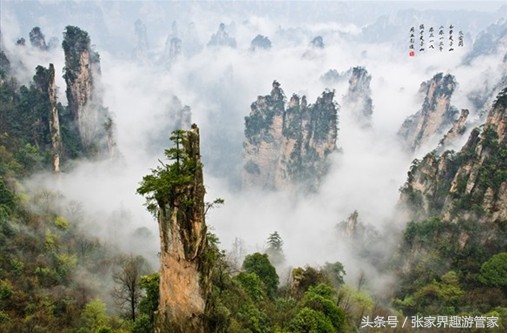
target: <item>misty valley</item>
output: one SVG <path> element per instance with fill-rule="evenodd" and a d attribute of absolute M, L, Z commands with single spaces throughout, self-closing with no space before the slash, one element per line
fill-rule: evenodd
<path fill-rule="evenodd" d="M 281 1 L 259 2 L 105 1 L 1 1 L 0 6 L 0 332 L 151 333 L 193 333 L 506 332 L 507 325 L 507 5 L 502 2 L 375 2 Z"/>

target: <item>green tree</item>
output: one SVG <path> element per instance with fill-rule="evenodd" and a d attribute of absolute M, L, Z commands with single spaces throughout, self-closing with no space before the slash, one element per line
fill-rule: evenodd
<path fill-rule="evenodd" d="M 99 299 L 94 299 L 87 304 L 81 315 L 82 328 L 84 328 L 83 332 L 98 333 L 100 329 L 105 328 L 110 318 L 108 317 L 105 303 Z"/>
<path fill-rule="evenodd" d="M 268 254 L 270 260 L 274 265 L 278 265 L 282 264 L 285 260 L 285 258 L 282 247 L 283 247 L 283 241 L 281 237 L 277 231 L 276 231 L 269 235 L 267 242 L 266 254 Z"/>
<path fill-rule="evenodd" d="M 263 299 L 263 294 L 264 294 L 263 290 L 262 283 L 259 277 L 254 273 L 240 272 L 234 279 L 239 282 L 242 287 L 252 299 L 257 302 Z"/>
<path fill-rule="evenodd" d="M 290 328 L 291 332 L 296 333 L 334 333 L 336 332 L 329 318 L 326 317 L 322 312 L 313 310 L 313 309 L 307 307 L 303 307 L 293 319 L 290 324 Z"/>
<path fill-rule="evenodd" d="M 309 290 L 304 296 L 302 300 L 302 306 L 312 309 L 321 313 L 330 321 L 336 332 L 345 332 L 345 313 L 342 309 L 338 307 L 332 299 L 313 292 Z M 322 286 L 321 286 L 315 290 L 323 290 Z"/>
<path fill-rule="evenodd" d="M 274 297 L 278 288 L 279 278 L 274 267 L 270 262 L 267 254 L 262 254 L 257 252 L 253 254 L 246 256 L 243 264 L 243 268 L 246 272 L 250 273 L 254 273 L 258 276 L 265 286 L 267 293 L 269 297 Z"/>
<path fill-rule="evenodd" d="M 157 311 L 159 303 L 159 292 L 160 276 L 158 272 L 149 275 L 145 275 L 141 277 L 140 282 L 140 286 L 144 292 L 144 296 L 141 300 L 139 304 L 139 312 L 143 318 L 139 318 L 138 321 L 142 319 L 142 323 L 137 323 L 136 321 L 136 326 L 143 327 L 148 326 L 147 332 L 152 332 L 154 329 L 154 319 L 155 311 Z M 147 317 L 149 325 L 146 323 L 146 319 Z M 143 332 L 140 329 L 139 332 Z"/>
<path fill-rule="evenodd" d="M 145 196 L 147 200 L 146 205 L 149 211 L 155 214 L 157 206 L 162 207 L 171 202 L 177 197 L 179 187 L 191 184 L 197 166 L 195 161 L 188 156 L 183 148 L 186 140 L 185 131 L 181 130 L 177 130 L 172 133 L 170 138 L 176 146 L 165 150 L 165 154 L 168 159 L 174 163 L 166 164 L 160 161 L 161 165 L 155 169 L 152 169 L 152 174 L 144 176 L 139 188 L 137 189 L 137 193 Z"/>
<path fill-rule="evenodd" d="M 493 256 L 488 260 L 482 264 L 480 271 L 480 281 L 485 284 L 491 286 L 502 288 L 506 291 L 507 287 L 507 252 L 503 252 Z"/>

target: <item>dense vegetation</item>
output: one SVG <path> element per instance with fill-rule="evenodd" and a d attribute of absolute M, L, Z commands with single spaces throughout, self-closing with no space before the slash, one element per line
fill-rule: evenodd
<path fill-rule="evenodd" d="M 216 237 L 210 235 L 212 245 L 211 250 L 214 254 L 214 267 L 212 277 L 213 288 L 209 308 L 209 318 L 214 327 L 214 332 L 276 332 L 280 333 L 285 332 L 297 333 L 310 332 L 349 332 L 348 327 L 355 325 L 350 315 L 357 312 L 351 309 L 347 314 L 341 306 L 347 302 L 356 306 L 360 306 L 360 301 L 352 298 L 357 292 L 350 288 L 343 285 L 343 269 L 337 270 L 332 268 L 343 267 L 338 263 L 334 265 L 329 264 L 319 270 L 311 267 L 293 269 L 291 281 L 288 285 L 279 286 L 279 278 L 267 254 L 255 253 L 246 256 L 239 272 L 233 266 L 224 253 L 218 250 Z M 338 281 L 337 285 L 332 283 Z"/>
<path fill-rule="evenodd" d="M 505 202 L 501 199 L 505 194 L 502 188 L 507 180 L 507 148 L 505 140 L 499 138 L 499 134 L 505 136 L 505 130 L 501 122 L 505 117 L 505 90 L 499 96 L 495 102 L 488 121 L 482 128 L 473 130 L 467 143 L 458 153 L 448 151 L 439 156 L 434 152 L 414 162 L 408 174 L 408 180 L 401 193 L 414 219 L 405 229 L 397 263 L 402 268 L 399 273 L 400 281 L 395 304 L 405 315 L 433 314 L 467 316 L 491 316 L 501 318 L 497 331 L 503 331 L 507 325 L 507 298 L 505 262 L 507 247 L 507 221 L 501 211 Z"/>
<path fill-rule="evenodd" d="M 37 66 L 33 80 L 22 86 L 11 74 L 11 64 L 4 52 L 0 52 L 0 332 L 130 332 L 134 326 L 128 316 L 123 316 L 123 308 L 115 305 L 119 300 L 111 294 L 122 285 L 113 276 L 128 267 L 126 259 L 118 250 L 87 234 L 83 228 L 88 217 L 78 202 L 69 202 L 55 190 L 27 187 L 22 181 L 33 174 L 52 170 L 51 158 L 49 83 L 49 71 L 45 67 Z M 63 144 L 63 160 L 68 161 L 82 155 L 80 140 L 68 108 L 57 103 Z M 148 300 L 150 296 L 150 285 L 147 277 L 139 283 L 135 307 L 136 313 L 152 315 Z M 36 29 L 29 37 L 43 46 L 40 29 Z"/>

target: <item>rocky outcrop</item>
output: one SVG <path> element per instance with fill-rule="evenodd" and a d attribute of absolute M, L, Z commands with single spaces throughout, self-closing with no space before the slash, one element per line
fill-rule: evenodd
<path fill-rule="evenodd" d="M 316 36 L 315 39 L 314 37 L 310 43 L 310 46 L 313 48 L 318 48 L 323 49 L 325 47 L 323 39 L 321 36 Z"/>
<path fill-rule="evenodd" d="M 357 211 L 354 211 L 347 219 L 346 221 L 341 222 L 338 226 L 341 230 L 344 235 L 349 238 L 355 238 L 356 234 L 357 234 L 358 220 L 359 215 Z"/>
<path fill-rule="evenodd" d="M 261 35 L 257 35 L 251 42 L 250 50 L 254 51 L 258 49 L 270 49 L 271 47 L 271 42 L 268 37 Z"/>
<path fill-rule="evenodd" d="M 62 143 L 60 123 L 59 106 L 57 100 L 57 90 L 55 82 L 55 70 L 53 64 L 49 64 L 49 69 L 42 66 L 37 66 L 34 78 L 34 83 L 40 96 L 40 107 L 42 112 L 38 114 L 38 118 L 33 127 L 38 127 L 36 141 L 40 147 L 48 148 L 51 152 L 51 161 L 53 172 L 60 172 L 60 167 L 62 148 Z"/>
<path fill-rule="evenodd" d="M 179 58 L 182 52 L 182 40 L 176 37 L 171 37 L 167 42 L 166 46 L 168 50 L 168 61 L 171 63 L 175 61 L 175 60 Z"/>
<path fill-rule="evenodd" d="M 55 70 L 53 64 L 49 64 L 49 75 L 48 94 L 50 103 L 49 120 L 49 127 L 50 131 L 51 143 L 52 161 L 53 171 L 57 173 L 60 171 L 60 160 L 62 144 L 61 136 L 60 131 L 60 127 L 59 114 L 57 104 L 57 91 L 55 83 Z"/>
<path fill-rule="evenodd" d="M 303 58 L 310 59 L 314 59 L 319 57 L 323 55 L 325 45 L 324 44 L 323 38 L 320 36 L 316 36 L 316 37 L 312 39 L 307 50 L 303 53 Z"/>
<path fill-rule="evenodd" d="M 29 35 L 29 39 L 32 46 L 33 47 L 42 50 L 46 50 L 49 48 L 46 44 L 45 37 L 40 28 L 39 27 L 35 27 L 30 31 Z"/>
<path fill-rule="evenodd" d="M 192 121 L 192 115 L 191 108 L 187 105 L 183 105 L 179 98 L 177 96 L 173 96 L 168 105 L 166 106 L 165 111 L 161 116 L 157 116 L 161 119 L 157 124 L 157 127 L 152 129 L 146 133 L 146 143 L 145 150 L 156 154 L 167 145 L 167 134 L 172 132 L 175 130 L 183 128 L 190 128 Z"/>
<path fill-rule="evenodd" d="M 462 109 L 460 116 L 453 124 L 450 130 L 447 132 L 439 143 L 439 146 L 437 147 L 437 151 L 442 151 L 447 147 L 454 142 L 464 134 L 467 128 L 466 123 L 467 118 L 469 114 L 469 109 Z"/>
<path fill-rule="evenodd" d="M 501 63 L 497 66 L 492 68 L 486 72 L 481 74 L 480 78 L 476 79 L 481 80 L 481 84 L 478 84 L 476 88 L 467 94 L 468 99 L 481 116 L 486 113 L 491 106 L 495 98 L 507 84 L 507 52 Z"/>
<path fill-rule="evenodd" d="M 331 69 L 329 70 L 321 76 L 320 80 L 325 83 L 332 84 L 337 83 L 343 80 L 343 78 L 341 74 L 335 69 Z"/>
<path fill-rule="evenodd" d="M 274 190 L 279 189 L 293 189 L 316 190 L 322 177 L 326 174 L 328 166 L 327 156 L 336 150 L 337 126 L 337 115 L 338 107 L 334 100 L 334 92 L 327 91 L 322 94 L 313 105 L 307 103 L 306 97 L 292 96 L 287 106 L 285 104 L 285 96 L 278 82 L 274 81 L 271 95 L 259 96 L 251 106 L 251 113 L 245 119 L 244 165 L 243 176 L 243 186 L 247 187 L 251 186 Z"/>
<path fill-rule="evenodd" d="M 209 272 L 206 265 L 206 233 L 204 198 L 205 192 L 200 154 L 199 131 L 196 125 L 192 125 L 192 129 L 188 131 L 179 131 L 174 134 L 180 136 L 176 140 L 177 145 L 176 149 L 181 149 L 181 159 L 175 162 L 182 165 L 178 172 L 179 178 L 170 184 L 169 196 L 157 198 L 157 211 L 160 235 L 161 250 L 160 255 L 160 297 L 156 323 L 156 332 L 166 332 L 185 333 L 189 332 L 202 333 L 206 332 L 206 324 L 204 318 L 207 298 L 209 293 Z"/>
<path fill-rule="evenodd" d="M 236 40 L 232 37 L 229 34 L 226 30 L 225 24 L 224 23 L 220 23 L 218 31 L 214 34 L 211 37 L 210 41 L 208 42 L 208 46 L 222 47 L 223 46 L 235 48 L 236 46 Z"/>
<path fill-rule="evenodd" d="M 440 156 L 433 152 L 427 155 L 420 161 L 415 160 L 408 175 L 408 181 L 402 189 L 401 201 L 409 206 L 414 219 L 423 219 L 433 216 L 441 216 L 443 220 L 452 222 L 472 220 L 487 223 L 498 223 L 507 220 L 507 87 L 498 97 L 489 113 L 485 124 L 473 130 L 467 142 L 460 152 L 456 154 L 451 151 L 445 152 Z"/>
<path fill-rule="evenodd" d="M 468 65 L 473 61 L 481 56 L 495 54 L 507 41 L 507 20 L 500 20 L 495 23 L 490 25 L 486 30 L 480 32 L 475 39 L 472 47 L 470 51 L 463 60 L 464 63 Z"/>
<path fill-rule="evenodd" d="M 100 59 L 99 54 L 91 49 L 88 33 L 76 27 L 68 26 L 65 31 L 62 44 L 65 54 L 65 62 L 64 77 L 67 86 L 66 93 L 69 109 L 79 133 L 84 154 L 91 157 L 109 155 L 113 153 L 115 146 L 113 135 L 113 122 L 108 110 L 103 106 L 100 88 Z"/>
<path fill-rule="evenodd" d="M 146 25 L 139 19 L 134 22 L 135 40 L 135 47 L 133 51 L 133 58 L 141 62 L 145 61 L 146 59 L 149 46 L 148 43 L 147 32 Z"/>
<path fill-rule="evenodd" d="M 182 41 L 179 37 L 177 22 L 173 22 L 171 29 L 171 33 L 166 37 L 164 52 L 162 58 L 162 63 L 169 67 L 182 55 Z"/>
<path fill-rule="evenodd" d="M 169 108 L 169 115 L 170 123 L 172 127 L 169 132 L 176 129 L 185 128 L 189 128 L 191 125 L 191 121 L 192 115 L 190 106 L 186 105 L 182 105 L 181 101 L 175 96 L 174 96 L 171 104 Z"/>
<path fill-rule="evenodd" d="M 373 112 L 373 105 L 371 97 L 371 91 L 370 87 L 371 77 L 365 68 L 361 67 L 354 67 L 352 70 L 351 76 L 349 80 L 349 88 L 347 93 L 344 97 L 342 108 L 343 111 L 352 113 L 357 122 L 363 127 L 367 127 L 371 126 L 371 120 Z"/>
<path fill-rule="evenodd" d="M 457 85 L 454 77 L 449 74 L 438 73 L 430 80 L 422 84 L 419 92 L 423 94 L 424 100 L 421 110 L 415 114 L 406 119 L 399 130 L 398 134 L 403 141 L 407 148 L 413 151 L 435 138 L 443 135 L 452 125 L 458 112 L 457 109 L 451 106 L 450 101 L 452 95 Z"/>

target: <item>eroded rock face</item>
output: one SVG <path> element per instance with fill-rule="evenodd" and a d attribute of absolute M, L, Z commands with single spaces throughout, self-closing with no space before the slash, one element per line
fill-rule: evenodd
<path fill-rule="evenodd" d="M 466 123 L 467 118 L 469 114 L 469 110 L 462 108 L 460 116 L 453 124 L 451 128 L 444 136 L 440 142 L 437 150 L 442 150 L 447 147 L 459 138 L 464 134 L 467 128 Z"/>
<path fill-rule="evenodd" d="M 29 35 L 29 39 L 32 46 L 32 47 L 37 48 L 41 50 L 47 50 L 48 46 L 46 44 L 45 37 L 44 35 L 39 27 L 35 27 L 30 31 Z"/>
<path fill-rule="evenodd" d="M 145 134 L 146 138 L 146 143 L 145 150 L 150 151 L 156 154 L 167 145 L 168 133 L 171 133 L 175 130 L 185 128 L 190 128 L 192 123 L 192 112 L 190 106 L 182 104 L 181 100 L 177 96 L 173 96 L 165 109 L 165 112 L 161 115 L 156 128 L 153 128 Z"/>
<path fill-rule="evenodd" d="M 208 271 L 205 264 L 206 236 L 207 230 L 204 215 L 205 211 L 204 202 L 205 192 L 200 154 L 199 131 L 196 125 L 192 125 L 192 130 L 183 132 L 183 147 L 180 147 L 188 157 L 188 162 L 195 166 L 190 182 L 183 185 L 175 185 L 172 196 L 165 201 L 158 203 L 158 218 L 161 248 L 160 257 L 160 300 L 156 323 L 156 332 L 164 332 L 185 333 L 189 332 L 204 333 L 206 325 L 204 317 L 207 297 L 209 293 Z"/>
<path fill-rule="evenodd" d="M 316 36 L 315 39 L 314 37 L 310 43 L 310 46 L 316 48 L 321 48 L 321 49 L 325 47 L 323 39 L 321 36 Z"/>
<path fill-rule="evenodd" d="M 221 23 L 217 32 L 211 36 L 211 38 L 209 42 L 208 41 L 208 46 L 222 47 L 225 46 L 235 48 L 236 46 L 236 40 L 232 37 L 229 34 L 226 29 L 225 23 Z"/>
<path fill-rule="evenodd" d="M 450 151 L 445 152 L 440 156 L 433 152 L 425 156 L 422 161 L 415 161 L 410 171 L 408 180 L 402 190 L 401 200 L 410 207 L 416 219 L 422 219 L 440 215 L 444 221 L 472 220 L 487 223 L 507 221 L 507 87 L 498 97 L 489 113 L 486 121 L 481 129 L 477 128 L 472 131 L 467 142 L 460 152 L 456 154 Z"/>
<path fill-rule="evenodd" d="M 344 97 L 342 108 L 345 112 L 349 112 L 353 113 L 354 117 L 359 124 L 364 127 L 367 127 L 371 126 L 371 120 L 373 112 L 373 105 L 371 97 L 371 91 L 370 87 L 371 77 L 365 68 L 361 67 L 354 67 L 352 70 L 351 76 L 349 80 L 349 88 L 347 93 Z"/>
<path fill-rule="evenodd" d="M 60 128 L 60 118 L 57 100 L 57 90 L 55 82 L 55 70 L 53 64 L 49 64 L 49 69 L 38 65 L 34 79 L 35 86 L 41 95 L 43 110 L 44 110 L 40 115 L 40 120 L 36 122 L 40 125 L 40 138 L 36 140 L 40 146 L 50 148 L 52 157 L 52 167 L 54 172 L 60 172 L 60 162 L 62 150 L 62 142 Z"/>
<path fill-rule="evenodd" d="M 408 148 L 413 151 L 417 149 L 437 136 L 443 135 L 452 125 L 458 112 L 457 108 L 451 107 L 450 100 L 453 92 L 457 85 L 455 79 L 452 75 L 440 73 L 421 85 L 420 91 L 425 97 L 421 110 L 415 114 L 406 119 L 399 130 L 398 134 Z"/>
<path fill-rule="evenodd" d="M 285 102 L 285 97 L 279 83 L 275 81 L 270 95 L 260 96 L 251 106 L 251 114 L 245 118 L 245 131 L 243 185 L 247 187 L 251 186 L 274 190 L 281 189 L 294 189 L 317 190 L 320 179 L 327 173 L 327 156 L 336 149 L 338 107 L 333 100 L 335 92 L 324 92 L 317 100 L 315 104 L 308 104 L 305 96 L 301 97 L 293 95 L 286 107 Z"/>
<path fill-rule="evenodd" d="M 271 42 L 268 37 L 258 34 L 252 41 L 251 40 L 250 49 L 253 51 L 260 49 L 270 49 L 271 47 Z"/>
<path fill-rule="evenodd" d="M 147 54 L 149 47 L 148 42 L 146 25 L 139 19 L 134 22 L 135 40 L 136 45 L 133 51 L 133 58 L 138 61 L 143 62 L 147 60 Z"/>
<path fill-rule="evenodd" d="M 62 45 L 65 53 L 65 69 L 64 78 L 67 85 L 66 94 L 68 102 L 68 106 L 78 130 L 84 152 L 88 156 L 94 156 L 109 155 L 113 153 L 115 144 L 113 134 L 113 122 L 108 110 L 103 106 L 100 85 L 100 59 L 99 54 L 91 49 L 88 33 L 76 27 L 68 26 L 65 31 Z"/>
<path fill-rule="evenodd" d="M 55 83 L 55 72 L 53 64 L 49 64 L 49 79 L 48 92 L 50 104 L 49 119 L 49 124 L 51 140 L 52 154 L 52 163 L 54 172 L 60 172 L 60 161 L 62 144 L 60 131 L 60 127 L 59 114 L 57 106 L 57 91 Z"/>

